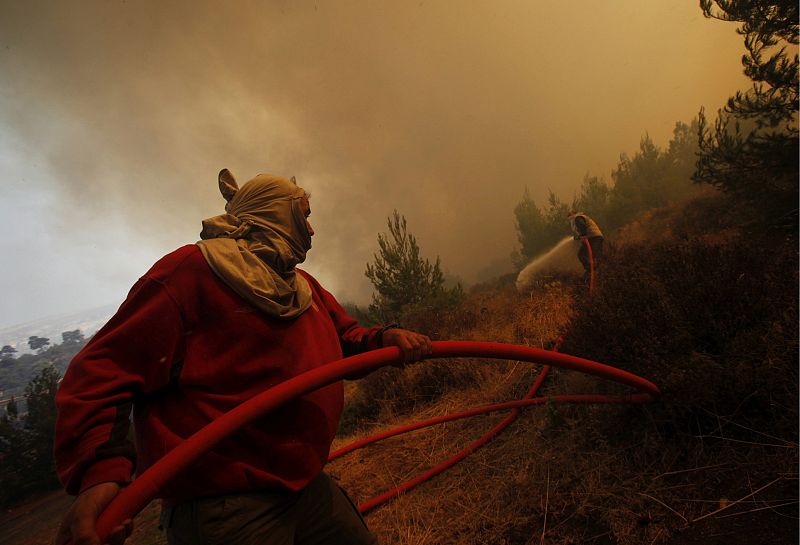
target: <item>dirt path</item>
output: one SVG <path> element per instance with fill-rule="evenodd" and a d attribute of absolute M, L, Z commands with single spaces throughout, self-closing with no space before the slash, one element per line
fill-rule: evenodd
<path fill-rule="evenodd" d="M 68 509 L 73 499 L 62 491 L 56 491 L 42 495 L 23 504 L 4 510 L 0 514 L 0 545 L 35 545 L 52 543 L 61 518 Z"/>
<path fill-rule="evenodd" d="M 52 545 L 61 519 L 71 504 L 73 498 L 62 491 L 56 491 L 44 494 L 25 503 L 0 512 L 0 545 Z M 126 545 L 160 545 L 166 542 L 158 528 L 159 502 L 152 502 L 135 519 L 133 535 L 126 541 Z"/>

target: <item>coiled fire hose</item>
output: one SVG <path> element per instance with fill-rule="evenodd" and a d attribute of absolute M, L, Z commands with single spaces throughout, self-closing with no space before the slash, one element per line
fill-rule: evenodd
<path fill-rule="evenodd" d="M 98 519 L 97 530 L 101 543 L 106 542 L 112 530 L 126 520 L 131 519 L 153 499 L 170 479 L 184 470 L 225 438 L 272 410 L 289 401 L 352 375 L 374 370 L 385 365 L 400 364 L 404 359 L 398 347 L 388 347 L 335 361 L 292 378 L 261 393 L 215 420 L 185 440 L 139 476 L 115 497 Z M 618 397 L 604 396 L 558 396 L 548 399 L 564 401 L 630 402 L 639 403 L 657 398 L 660 394 L 658 387 L 649 381 L 633 374 L 604 364 L 552 351 L 523 346 L 497 343 L 458 341 L 437 341 L 432 343 L 432 353 L 425 359 L 462 357 L 504 359 L 544 364 L 578 371 L 626 385 L 636 390 L 636 394 Z M 521 407 L 546 402 L 545 398 L 531 398 L 503 404 L 491 410 Z M 533 392 L 541 381 L 537 380 Z"/>
<path fill-rule="evenodd" d="M 503 410 L 512 409 L 510 414 L 482 436 L 448 459 L 392 489 L 358 506 L 360 513 L 365 514 L 401 494 L 410 490 L 453 466 L 489 442 L 515 421 L 520 413 L 520 408 L 550 402 L 587 403 L 644 403 L 652 399 L 650 394 L 634 394 L 627 396 L 586 395 L 566 395 L 534 398 L 536 393 L 551 369 L 551 365 L 545 365 L 538 375 L 533 385 L 521 400 L 487 406 L 418 422 L 381 433 L 350 444 L 329 454 L 329 462 L 352 451 L 387 438 L 439 424 L 481 414 Z M 595 262 L 591 245 L 586 237 L 581 239 L 587 248 L 590 266 L 589 295 L 593 295 L 596 273 Z M 557 353 L 564 338 L 559 337 L 552 350 Z"/>

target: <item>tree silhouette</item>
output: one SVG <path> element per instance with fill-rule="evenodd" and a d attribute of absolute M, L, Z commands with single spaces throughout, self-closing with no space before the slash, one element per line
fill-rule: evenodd
<path fill-rule="evenodd" d="M 754 84 L 747 92 L 737 92 L 718 113 L 712 128 L 706 119 L 704 109 L 700 111 L 698 129 L 700 152 L 693 178 L 696 182 L 711 184 L 764 212 L 775 222 L 790 226 L 797 225 L 798 175 L 798 55 L 787 56 L 786 45 L 798 45 L 798 3 L 793 0 L 701 0 L 701 8 L 706 18 L 742 23 L 736 32 L 743 35 L 746 52 L 742 59 L 745 74 Z"/>
<path fill-rule="evenodd" d="M 84 336 L 80 330 L 80 329 L 69 331 L 61 332 L 63 344 L 68 345 L 76 345 L 81 344 L 85 341 Z"/>
<path fill-rule="evenodd" d="M 6 414 L 8 418 L 13 419 L 18 419 L 18 407 L 14 396 L 12 396 L 6 406 Z"/>
<path fill-rule="evenodd" d="M 34 335 L 29 337 L 28 342 L 29 347 L 33 350 L 37 351 L 42 350 L 50 343 L 48 338 L 40 337 Z"/>
<path fill-rule="evenodd" d="M 54 439 L 56 416 L 57 414 L 55 400 L 56 393 L 61 376 L 54 367 L 49 366 L 42 369 L 27 386 L 25 391 L 28 410 L 25 420 L 25 428 L 30 434 L 32 459 L 30 461 L 29 478 L 43 487 L 49 487 L 58 483 L 56 476 L 52 450 Z"/>
<path fill-rule="evenodd" d="M 605 232 L 610 232 L 632 220 L 637 214 L 650 209 L 664 206 L 692 192 L 691 178 L 698 148 L 696 138 L 698 123 L 694 121 L 690 124 L 677 122 L 673 130 L 673 136 L 666 151 L 659 149 L 647 134 L 641 139 L 639 149 L 632 157 L 624 153 L 620 157 L 617 168 L 612 171 L 614 185 L 610 187 L 600 178 L 586 174 L 578 193 L 572 200 L 570 208 L 584 212 L 591 216 Z M 571 232 L 566 217 L 568 207 L 550 190 L 545 208 L 538 208 L 526 188 L 523 198 L 514 209 L 515 221 L 520 248 L 512 254 L 512 262 L 520 269 L 533 258 L 549 249 Z"/>
<path fill-rule="evenodd" d="M 18 415 L 15 399 L 6 406 L 6 413 L 0 419 L 0 490 L 0 506 L 18 501 L 35 492 L 55 488 L 58 484 L 52 452 L 56 417 L 55 395 L 61 375 L 51 365 L 42 369 L 25 388 L 25 394 L 27 398 L 27 413 L 22 421 Z"/>
<path fill-rule="evenodd" d="M 405 306 L 417 304 L 440 295 L 443 291 L 444 277 L 440 267 L 440 261 L 438 256 L 434 264 L 420 257 L 420 249 L 414 236 L 408 232 L 406 219 L 395 210 L 387 222 L 389 234 L 379 233 L 378 238 L 379 252 L 374 255 L 374 262 L 367 264 L 365 275 L 369 278 L 377 292 L 370 307 L 370 311 L 377 315 L 382 322 L 398 319 Z"/>
<path fill-rule="evenodd" d="M 546 226 L 546 218 L 535 202 L 530 196 L 528 188 L 526 185 L 522 200 L 516 206 L 514 210 L 515 222 L 520 249 L 512 258 L 517 268 L 522 268 L 530 259 L 543 251 L 551 243 L 545 234 Z"/>
<path fill-rule="evenodd" d="M 13 359 L 13 355 L 18 351 L 10 345 L 4 345 L 0 350 L 0 360 Z"/>

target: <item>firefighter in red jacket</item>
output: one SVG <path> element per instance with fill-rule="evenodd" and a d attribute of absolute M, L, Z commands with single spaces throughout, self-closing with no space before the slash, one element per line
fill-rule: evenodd
<path fill-rule="evenodd" d="M 306 192 L 290 179 L 262 174 L 240 187 L 227 169 L 219 175 L 220 191 L 227 202 L 225 214 L 204 220 L 200 242 L 177 249 L 157 262 L 133 287 L 120 309 L 71 362 L 57 394 L 58 417 L 55 452 L 58 474 L 69 493 L 78 495 L 60 528 L 55 544 L 100 545 L 94 530 L 96 518 L 136 472 L 141 473 L 187 437 L 256 394 L 294 376 L 349 355 L 386 346 L 399 346 L 407 362 L 420 360 L 431 352 L 429 337 L 398 328 L 362 328 L 312 276 L 297 268 L 311 246 L 310 204 Z M 376 541 L 343 491 L 322 472 L 343 406 L 343 386 L 337 382 L 291 402 L 221 443 L 162 490 L 162 522 L 170 544 L 368 544 Z M 111 543 L 120 543 L 131 533 L 129 521 L 113 533 Z M 128 427 L 133 415 L 135 447 L 128 441 Z"/>
<path fill-rule="evenodd" d="M 582 212 L 574 211 L 570 211 L 567 216 L 569 220 L 573 234 L 574 239 L 588 242 L 591 247 L 591 259 L 586 243 L 582 242 L 578 252 L 578 258 L 583 266 L 585 271 L 584 278 L 588 282 L 592 267 L 596 270 L 598 263 L 602 260 L 604 236 L 602 232 L 596 223 L 589 216 Z"/>

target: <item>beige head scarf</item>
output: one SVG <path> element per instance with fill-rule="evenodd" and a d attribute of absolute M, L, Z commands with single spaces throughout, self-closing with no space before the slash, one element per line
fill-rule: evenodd
<path fill-rule="evenodd" d="M 204 220 L 198 245 L 213 271 L 232 289 L 255 307 L 273 317 L 292 318 L 298 316 L 311 305 L 311 289 L 306 280 L 295 272 L 295 266 L 305 260 L 306 254 L 311 247 L 311 239 L 300 202 L 307 194 L 291 180 L 267 174 L 258 175 L 239 188 L 232 174 L 226 168 L 219 173 L 219 188 L 227 202 L 225 209 L 227 213 Z"/>

